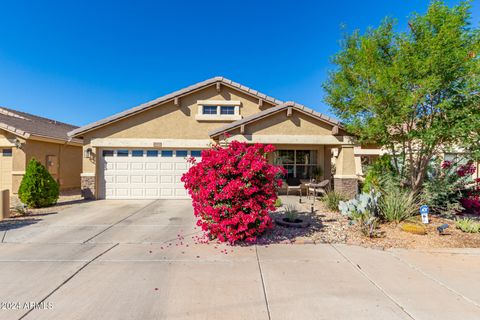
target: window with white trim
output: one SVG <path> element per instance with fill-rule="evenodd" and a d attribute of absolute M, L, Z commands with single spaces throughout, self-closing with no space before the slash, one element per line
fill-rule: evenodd
<path fill-rule="evenodd" d="M 195 118 L 199 121 L 233 121 L 238 120 L 242 118 L 240 114 L 240 107 L 241 103 L 240 101 L 222 100 L 197 100 L 198 108 L 198 112 Z"/>
<path fill-rule="evenodd" d="M 274 154 L 274 164 L 277 165 L 282 166 L 286 169 L 287 173 L 286 177 L 296 177 L 302 179 L 309 179 L 314 178 L 315 174 L 315 170 L 318 166 L 317 161 L 317 155 L 315 150 L 277 150 Z"/>

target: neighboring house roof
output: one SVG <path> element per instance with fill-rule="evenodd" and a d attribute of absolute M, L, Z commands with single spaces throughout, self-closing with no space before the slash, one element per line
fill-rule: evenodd
<path fill-rule="evenodd" d="M 67 134 L 68 132 L 79 127 L 72 125 L 26 113 L 4 107 L 0 107 L 0 129 L 2 129 L 27 139 L 32 135 L 35 136 L 67 141 L 72 140 L 76 142 L 81 142 L 81 140 L 69 138 Z"/>
<path fill-rule="evenodd" d="M 214 77 L 166 95 L 138 106 L 103 119 L 81 127 L 71 131 L 67 134 L 72 137 L 80 135 L 84 133 L 118 120 L 152 108 L 159 104 L 174 100 L 174 99 L 214 84 L 219 83 L 244 92 L 275 105 L 283 103 L 282 101 L 266 95 L 250 88 L 223 77 Z"/>
<path fill-rule="evenodd" d="M 286 109 L 291 108 L 297 110 L 306 114 L 321 121 L 331 124 L 333 126 L 337 126 L 342 129 L 345 127 L 337 120 L 315 111 L 300 104 L 290 101 L 283 103 L 276 106 L 276 107 L 267 109 L 231 123 L 209 132 L 209 136 L 213 137 L 217 136 L 221 134 L 240 127 L 240 126 L 248 124 Z"/>

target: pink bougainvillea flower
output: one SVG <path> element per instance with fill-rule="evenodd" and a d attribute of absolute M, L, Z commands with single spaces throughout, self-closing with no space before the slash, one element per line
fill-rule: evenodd
<path fill-rule="evenodd" d="M 275 210 L 275 202 L 277 198 L 277 191 L 282 182 L 281 178 L 285 173 L 285 169 L 268 163 L 267 154 L 275 150 L 275 146 L 258 144 L 250 145 L 233 140 L 226 148 L 216 145 L 210 149 L 202 151 L 202 159 L 198 163 L 192 157 L 189 161 L 194 165 L 181 178 L 192 199 L 194 214 L 198 219 L 197 226 L 201 227 L 209 239 L 216 239 L 221 242 L 253 241 L 266 230 L 273 226 L 269 212 Z"/>

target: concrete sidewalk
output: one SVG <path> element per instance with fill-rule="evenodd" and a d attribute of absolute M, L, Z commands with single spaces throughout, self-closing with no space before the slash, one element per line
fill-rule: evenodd
<path fill-rule="evenodd" d="M 87 203 L 29 225 L 7 231 L 0 249 L 0 319 L 320 319 L 478 319 L 480 312 L 480 250 L 468 249 L 424 251 L 394 250 L 383 251 L 340 245 L 282 245 L 231 247 L 222 245 L 197 243 L 195 236 L 199 232 L 195 228 L 189 203 L 157 201 L 130 202 Z M 25 302 L 43 302 L 45 308 L 29 309 Z M 13 305 L 18 310 L 10 310 Z"/>

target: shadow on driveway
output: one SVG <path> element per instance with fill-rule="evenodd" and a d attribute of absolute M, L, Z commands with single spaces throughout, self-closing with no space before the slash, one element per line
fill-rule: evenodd
<path fill-rule="evenodd" d="M 41 221 L 41 219 L 33 218 L 24 218 L 18 219 L 12 218 L 14 219 L 5 220 L 0 222 L 0 231 L 6 231 L 10 230 L 17 229 L 34 224 L 35 224 Z"/>

